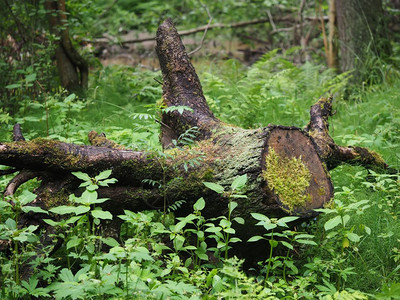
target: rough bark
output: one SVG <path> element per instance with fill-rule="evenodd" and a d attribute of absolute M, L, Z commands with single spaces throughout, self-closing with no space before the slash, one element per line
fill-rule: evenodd
<path fill-rule="evenodd" d="M 390 44 L 386 34 L 386 27 L 384 21 L 383 9 L 381 0 L 336 0 L 337 19 L 340 45 L 340 65 L 341 71 L 347 71 L 354 70 L 353 77 L 359 81 L 362 68 L 366 63 L 367 58 L 372 55 L 382 57 L 390 53 Z"/>
<path fill-rule="evenodd" d="M 164 79 L 163 94 L 164 106 L 186 106 L 191 109 L 180 114 L 176 109 L 163 114 L 161 125 L 161 142 L 166 149 L 164 155 L 142 151 L 132 151 L 106 139 L 104 134 L 89 133 L 90 147 L 42 139 L 24 141 L 19 125 L 14 127 L 14 142 L 0 144 L 0 164 L 13 167 L 10 172 L 20 171 L 7 187 L 6 195 L 12 195 L 22 183 L 34 177 L 41 178 L 41 185 L 36 191 L 38 197 L 35 204 L 47 208 L 64 203 L 70 193 L 79 192 L 79 180 L 70 175 L 70 171 L 81 171 L 94 175 L 106 169 L 112 169 L 112 176 L 118 179 L 118 183 L 109 188 L 99 190 L 100 196 L 111 198 L 103 205 L 116 216 L 124 210 L 160 209 L 179 200 L 187 201 L 176 213 L 185 214 L 190 211 L 194 202 L 202 195 L 208 203 L 204 212 L 207 217 L 214 217 L 226 212 L 228 199 L 225 195 L 221 196 L 206 188 L 203 181 L 214 182 L 228 188 L 234 179 L 246 173 L 249 179 L 244 193 L 248 198 L 238 199 L 239 205 L 235 212 L 248 220 L 250 212 L 257 212 L 272 216 L 291 214 L 307 217 L 314 215 L 314 209 L 321 207 L 333 197 L 333 189 L 329 171 L 341 163 L 349 163 L 384 168 L 388 167 L 378 154 L 364 148 L 337 146 L 329 135 L 328 119 L 332 112 L 332 98 L 321 98 L 310 110 L 310 122 L 304 130 L 298 128 L 271 125 L 263 128 L 247 130 L 221 123 L 212 113 L 203 95 L 200 82 L 171 21 L 166 19 L 157 32 L 157 50 Z M 188 129 L 198 127 L 196 143 L 190 147 L 175 147 L 172 141 Z M 148 184 L 149 179 L 163 184 L 161 189 Z M 238 233 L 245 236 L 249 233 L 246 227 L 238 228 Z"/>
<path fill-rule="evenodd" d="M 66 88 L 68 91 L 80 93 L 86 88 L 87 90 L 89 69 L 86 61 L 73 46 L 69 35 L 68 24 L 66 13 L 65 0 L 46 0 L 45 7 L 47 11 L 50 29 L 50 32 L 59 38 L 56 50 L 56 61 L 62 87 Z"/>

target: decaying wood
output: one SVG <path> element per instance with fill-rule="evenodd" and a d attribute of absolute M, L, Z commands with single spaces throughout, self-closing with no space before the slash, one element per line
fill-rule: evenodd
<path fill-rule="evenodd" d="M 336 144 L 329 134 L 328 118 L 332 115 L 332 98 L 321 98 L 310 110 L 310 121 L 305 129 L 272 125 L 257 129 L 244 129 L 224 124 L 213 115 L 204 97 L 199 79 L 186 53 L 178 33 L 171 20 L 167 20 L 158 28 L 156 49 L 163 74 L 163 103 L 166 107 L 185 106 L 183 113 L 172 109 L 162 115 L 160 140 L 164 148 L 164 155 L 145 151 L 133 151 L 120 146 L 94 131 L 89 134 L 90 146 L 75 145 L 52 140 L 38 139 L 26 142 L 18 125 L 14 130 L 15 142 L 0 142 L 0 164 L 12 167 L 12 172 L 21 171 L 8 185 L 6 195 L 12 195 L 21 183 L 35 176 L 40 176 L 41 186 L 36 190 L 37 198 L 36 203 L 42 207 L 47 208 L 67 201 L 68 194 L 78 192 L 79 180 L 71 175 L 71 171 L 82 171 L 94 176 L 103 170 L 112 169 L 112 177 L 118 178 L 118 184 L 99 190 L 100 196 L 111 198 L 103 205 L 115 215 L 120 214 L 123 209 L 138 210 L 163 208 L 165 200 L 169 206 L 179 199 L 187 202 L 175 213 L 184 214 L 191 211 L 193 203 L 202 195 L 206 200 L 205 216 L 214 217 L 226 212 L 228 199 L 206 188 L 202 182 L 214 182 L 228 188 L 234 179 L 247 173 L 248 181 L 244 194 L 248 197 L 238 199 L 239 206 L 234 212 L 249 220 L 251 211 L 274 216 L 293 214 L 305 217 L 315 215 L 314 209 L 319 208 L 332 199 L 334 190 L 328 171 L 342 163 L 358 164 L 367 167 L 388 168 L 378 154 L 362 147 L 343 147 Z M 196 127 L 198 132 L 195 144 L 190 147 L 177 147 L 173 141 L 188 130 Z M 285 186 L 296 188 L 297 182 L 306 182 L 294 197 L 291 188 L 285 192 Z M 240 227 L 237 234 L 246 235 L 246 227 Z M 299 167 L 299 171 L 290 168 L 290 164 Z M 304 202 L 296 202 L 298 197 L 304 198 Z M 159 182 L 160 187 L 148 183 Z"/>

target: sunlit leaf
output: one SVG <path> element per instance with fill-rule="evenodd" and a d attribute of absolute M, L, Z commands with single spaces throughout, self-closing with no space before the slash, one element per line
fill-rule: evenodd
<path fill-rule="evenodd" d="M 224 188 L 220 185 L 215 183 L 209 182 L 203 182 L 204 185 L 208 188 L 218 193 L 218 194 L 222 194 L 224 192 Z"/>

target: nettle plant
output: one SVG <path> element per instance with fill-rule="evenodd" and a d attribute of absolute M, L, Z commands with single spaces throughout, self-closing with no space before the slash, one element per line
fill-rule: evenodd
<path fill-rule="evenodd" d="M 25 189 L 20 196 L 10 196 L 3 200 L 0 200 L 0 219 L 7 218 L 4 222 L 0 224 L 0 239 L 4 245 L 8 246 L 12 254 L 10 258 L 0 255 L 0 281 L 1 291 L 0 296 L 7 297 L 11 299 L 18 299 L 28 294 L 35 296 L 42 296 L 47 295 L 44 289 L 37 288 L 38 281 L 36 276 L 31 277 L 29 281 L 22 280 L 21 271 L 21 267 L 35 256 L 35 252 L 39 241 L 39 236 L 37 231 L 38 225 L 31 225 L 27 227 L 18 226 L 21 214 L 30 212 L 41 213 L 48 213 L 39 207 L 33 206 L 32 203 L 37 196 Z M 49 249 L 42 249 L 45 254 Z"/>
<path fill-rule="evenodd" d="M 300 218 L 295 216 L 290 216 L 279 218 L 271 218 L 259 213 L 251 213 L 253 218 L 259 221 L 256 225 L 264 227 L 267 232 L 262 235 L 263 236 L 258 235 L 251 237 L 247 242 L 256 242 L 262 240 L 268 241 L 269 245 L 269 256 L 265 262 L 261 262 L 262 268 L 261 272 L 265 274 L 265 281 L 264 285 L 267 286 L 269 281 L 274 282 L 277 276 L 282 276 L 285 282 L 287 279 L 287 275 L 295 275 L 299 273 L 298 269 L 295 265 L 292 256 L 294 249 L 294 245 L 318 245 L 313 241 L 314 235 L 299 232 L 289 229 L 288 223 L 290 223 Z M 274 250 L 280 245 L 286 248 L 286 255 L 274 255 Z"/>
<path fill-rule="evenodd" d="M 197 268 L 204 266 L 203 262 L 209 262 L 209 254 L 213 253 L 214 257 L 218 259 L 228 259 L 228 251 L 231 247 L 231 244 L 241 241 L 240 238 L 232 237 L 235 233 L 232 222 L 244 224 L 244 219 L 240 217 L 236 217 L 232 218 L 232 213 L 238 204 L 231 199 L 247 197 L 240 194 L 244 187 L 247 181 L 247 175 L 243 175 L 236 178 L 232 183 L 229 190 L 225 190 L 221 185 L 209 182 L 202 183 L 212 190 L 220 194 L 225 196 L 229 199 L 227 216 L 220 216 L 216 218 L 206 219 L 202 216 L 201 211 L 205 208 L 206 202 L 203 198 L 199 198 L 193 206 L 194 212 L 184 217 L 177 218 L 178 222 L 169 226 L 169 229 L 164 229 L 158 230 L 158 233 L 168 233 L 170 239 L 173 243 L 174 254 L 170 254 L 171 258 L 177 262 L 181 259 L 176 255 L 182 252 L 186 252 L 191 256 L 184 262 L 183 266 L 177 265 L 181 271 L 185 271 L 190 266 Z M 206 239 L 214 240 L 215 247 L 209 247 L 207 243 Z M 163 273 L 169 274 L 174 268 L 167 268 Z M 211 263 L 204 265 L 212 267 Z"/>
<path fill-rule="evenodd" d="M 63 218 L 59 221 L 55 221 L 51 219 L 44 219 L 43 221 L 57 229 L 58 234 L 54 237 L 64 240 L 66 248 L 68 268 L 72 268 L 71 258 L 81 261 L 86 261 L 91 263 L 93 268 L 95 268 L 93 257 L 101 248 L 102 243 L 112 246 L 118 243 L 113 238 L 104 238 L 99 235 L 100 225 L 101 220 L 110 220 L 113 218 L 111 213 L 95 205 L 103 203 L 109 198 L 98 198 L 98 194 L 96 190 L 101 186 L 107 186 L 118 181 L 114 178 L 109 178 L 111 174 L 112 170 L 107 170 L 92 178 L 88 174 L 80 172 L 73 172 L 72 174 L 84 182 L 78 187 L 84 187 L 85 191 L 79 196 L 72 194 L 68 197 L 71 205 L 63 205 L 55 207 L 49 210 L 53 214 L 64 216 L 71 216 L 68 218 Z"/>
<path fill-rule="evenodd" d="M 208 227 L 205 231 L 213 234 L 208 237 L 213 239 L 217 242 L 216 248 L 213 249 L 218 257 L 222 251 L 224 254 L 224 260 L 228 259 L 228 250 L 232 248 L 229 244 L 240 242 L 242 240 L 236 237 L 232 237 L 236 232 L 232 225 L 234 221 L 239 224 L 244 224 L 245 222 L 243 218 L 239 217 L 232 217 L 232 213 L 239 204 L 232 199 L 239 198 L 247 198 L 247 196 L 241 194 L 247 182 L 247 174 L 237 177 L 232 183 L 229 190 L 225 190 L 225 188 L 218 184 L 210 182 L 204 182 L 203 184 L 210 189 L 216 192 L 222 196 L 227 197 L 229 201 L 228 204 L 228 216 L 219 216 L 219 217 L 210 219 L 211 222 L 204 224 Z M 218 225 L 214 224 L 218 221 Z"/>

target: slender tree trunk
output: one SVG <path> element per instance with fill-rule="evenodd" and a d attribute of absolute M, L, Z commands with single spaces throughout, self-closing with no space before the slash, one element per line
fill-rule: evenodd
<path fill-rule="evenodd" d="M 342 72 L 353 70 L 353 76 L 357 82 L 360 78 L 361 74 L 366 68 L 368 64 L 368 59 L 373 56 L 384 57 L 390 53 L 390 44 L 387 38 L 382 5 L 382 0 L 336 0 L 336 6 L 340 47 L 340 67 Z"/>
<path fill-rule="evenodd" d="M 339 66 L 338 65 L 338 45 L 337 41 L 338 35 L 337 37 L 336 14 L 336 0 L 329 0 L 329 11 L 328 18 L 329 16 L 328 27 L 328 38 L 327 63 L 329 68 L 334 68 L 332 69 L 338 70 Z"/>

